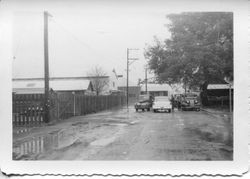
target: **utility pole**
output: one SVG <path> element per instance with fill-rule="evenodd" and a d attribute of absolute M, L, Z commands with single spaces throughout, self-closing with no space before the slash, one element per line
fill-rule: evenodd
<path fill-rule="evenodd" d="M 48 17 L 51 15 L 46 11 L 44 11 L 44 83 L 45 81 L 44 86 L 45 87 L 44 90 L 45 90 L 44 97 L 44 122 L 48 123 L 49 121 L 50 123 L 50 111 L 49 107 L 50 103 L 49 88 L 49 59 L 48 42 Z"/>
<path fill-rule="evenodd" d="M 232 117 L 231 119 L 232 111 L 232 101 L 231 97 L 232 99 L 231 89 L 231 85 L 229 82 L 229 110 L 230 114 L 229 112 L 230 116 L 230 123 L 232 123 Z"/>
<path fill-rule="evenodd" d="M 148 79 L 147 78 L 147 65 L 145 68 L 145 90 L 147 95 L 147 90 L 148 92 L 147 87 Z"/>
<path fill-rule="evenodd" d="M 126 93 L 127 107 L 128 110 L 129 96 L 129 66 L 136 60 L 138 60 L 138 58 L 130 58 L 129 55 L 130 50 L 138 50 L 140 49 L 135 49 L 127 48 L 127 78 Z M 130 62 L 131 60 L 131 64 Z"/>
<path fill-rule="evenodd" d="M 126 101 L 127 107 L 128 109 L 128 104 L 129 100 L 128 102 L 129 98 L 129 50 L 127 47 L 127 78 L 126 93 Z"/>

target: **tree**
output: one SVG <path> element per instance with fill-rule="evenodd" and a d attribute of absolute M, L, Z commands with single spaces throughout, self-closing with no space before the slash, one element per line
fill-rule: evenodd
<path fill-rule="evenodd" d="M 99 96 L 103 91 L 104 93 L 106 86 L 107 88 L 109 84 L 109 80 L 107 74 L 102 68 L 97 65 L 98 66 L 93 67 L 87 74 L 87 75 L 90 79 L 92 83 L 94 91 L 95 91 L 97 96 Z"/>
<path fill-rule="evenodd" d="M 145 50 L 145 57 L 150 60 L 148 62 L 149 67 L 155 74 L 159 82 L 166 82 L 170 84 L 177 83 L 181 83 L 190 88 L 198 86 L 207 81 L 222 81 L 226 76 L 233 80 L 233 14 L 225 12 L 196 12 L 192 13 L 171 14 L 167 16 L 171 23 L 166 25 L 171 34 L 171 39 L 165 39 L 163 43 L 159 39 L 155 38 L 155 44 L 148 46 Z"/>

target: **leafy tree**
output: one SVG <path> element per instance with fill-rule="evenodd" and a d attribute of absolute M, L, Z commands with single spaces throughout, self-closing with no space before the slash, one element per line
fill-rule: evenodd
<path fill-rule="evenodd" d="M 229 12 L 195 12 L 191 13 L 171 14 L 167 16 L 171 23 L 166 25 L 171 34 L 171 38 L 161 42 L 159 39 L 155 38 L 155 44 L 148 46 L 145 50 L 145 57 L 150 60 L 148 62 L 149 67 L 156 75 L 159 82 L 166 82 L 170 84 L 181 83 L 190 88 L 199 86 L 206 81 L 215 81 L 222 80 L 226 77 L 233 79 L 233 14 Z"/>

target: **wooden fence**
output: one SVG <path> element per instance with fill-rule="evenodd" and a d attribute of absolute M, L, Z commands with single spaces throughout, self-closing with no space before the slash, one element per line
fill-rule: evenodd
<path fill-rule="evenodd" d="M 54 109 L 52 114 L 50 115 L 55 116 L 52 118 L 55 118 L 59 120 L 64 119 L 66 119 L 72 116 L 83 115 L 93 113 L 104 110 L 110 109 L 115 107 L 119 107 L 125 104 L 126 100 L 125 101 L 125 96 L 118 95 L 116 96 L 109 95 L 105 96 L 88 96 L 84 95 L 64 94 L 58 94 L 55 101 L 54 106 L 53 104 Z"/>
<path fill-rule="evenodd" d="M 121 107 L 126 103 L 126 99 L 124 95 L 118 95 L 112 96 L 114 95 L 100 96 L 91 96 L 81 95 L 69 93 L 54 93 L 50 95 L 50 102 L 51 100 L 50 109 L 50 121 L 55 120 L 55 121 L 60 120 L 66 119 L 70 117 L 80 115 L 84 115 L 97 112 L 99 111 L 106 110 L 116 107 Z M 44 94 L 13 94 L 13 126 L 30 126 L 39 125 L 44 123 L 44 113 L 43 108 Z"/>
<path fill-rule="evenodd" d="M 19 95 L 13 94 L 13 107 L 12 111 L 13 111 L 12 116 L 13 120 L 12 121 L 14 126 L 21 126 L 26 125 L 24 126 L 31 125 L 36 125 L 40 124 L 44 122 L 44 113 L 43 108 L 44 94 L 25 94 Z"/>

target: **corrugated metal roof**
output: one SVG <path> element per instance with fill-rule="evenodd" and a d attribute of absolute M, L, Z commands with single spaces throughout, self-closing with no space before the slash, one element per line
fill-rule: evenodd
<path fill-rule="evenodd" d="M 209 84 L 207 87 L 207 89 L 229 89 L 229 85 L 227 84 Z M 233 86 L 230 87 L 233 89 Z"/>
<path fill-rule="evenodd" d="M 87 90 L 89 86 L 90 82 L 90 80 L 54 80 L 50 82 L 50 87 L 55 91 L 66 91 L 83 90 Z"/>
<path fill-rule="evenodd" d="M 170 85 L 166 84 L 147 84 L 147 90 L 150 91 L 172 91 L 172 87 L 171 89 Z M 146 88 L 145 85 L 146 84 L 142 85 L 141 89 L 142 91 L 146 91 L 145 88 Z"/>
<path fill-rule="evenodd" d="M 69 91 L 84 90 L 88 89 L 90 82 L 90 80 L 84 79 L 76 79 L 68 80 L 70 79 L 63 80 L 59 79 L 61 80 L 52 80 L 49 82 L 50 88 L 51 88 L 55 91 Z M 40 91 L 37 89 L 43 89 L 44 87 L 44 81 L 42 80 L 22 80 L 18 81 L 13 81 L 13 83 L 12 87 L 14 92 L 15 92 L 15 90 L 23 91 L 23 92 L 27 91 L 31 92 L 32 91 Z"/>
<path fill-rule="evenodd" d="M 44 88 L 28 88 L 30 89 L 24 88 L 13 88 L 13 92 L 17 94 L 43 94 L 44 92 Z"/>

